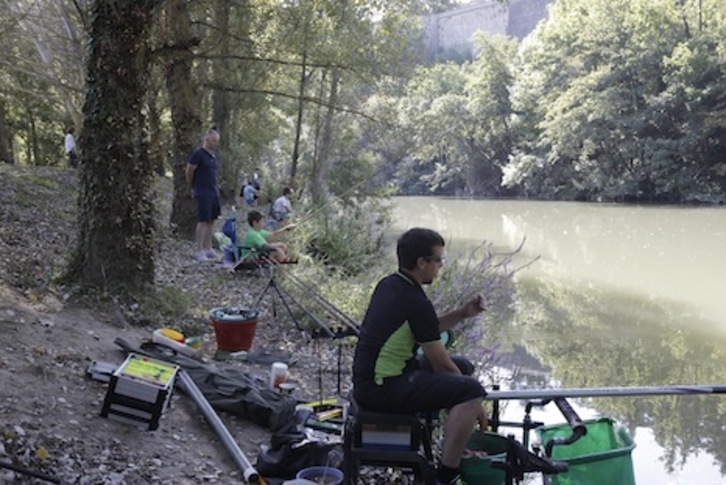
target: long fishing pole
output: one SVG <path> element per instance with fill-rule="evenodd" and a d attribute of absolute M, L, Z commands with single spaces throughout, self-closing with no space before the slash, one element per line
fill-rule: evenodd
<path fill-rule="evenodd" d="M 335 332 L 322 322 L 306 307 L 281 286 L 277 284 L 277 287 L 281 294 L 281 298 L 283 298 L 283 302 L 285 297 L 289 299 L 294 303 L 312 320 L 316 323 L 318 327 L 325 332 L 326 336 L 331 338 L 335 336 Z"/>
<path fill-rule="evenodd" d="M 530 390 L 489 391 L 484 400 L 521 400 L 544 399 L 590 397 L 618 397 L 658 395 L 687 395 L 710 394 L 726 394 L 726 385 L 701 386 L 697 385 L 676 385 L 672 386 L 647 386 L 623 387 L 577 388 L 548 389 Z"/>
<path fill-rule="evenodd" d="M 301 290 L 308 295 L 313 297 L 325 309 L 336 317 L 346 325 L 357 335 L 359 335 L 359 326 L 355 320 L 317 292 L 312 289 L 312 285 L 308 284 L 300 279 L 300 278 L 288 272 L 283 272 L 283 275 L 287 278 Z"/>
<path fill-rule="evenodd" d="M 329 200 L 320 206 L 313 209 L 306 213 L 300 215 L 296 220 L 296 225 L 302 224 L 308 221 L 315 215 L 325 209 L 336 200 L 332 196 Z M 364 179 L 359 182 L 337 196 L 338 198 L 342 198 L 357 189 L 369 180 Z"/>

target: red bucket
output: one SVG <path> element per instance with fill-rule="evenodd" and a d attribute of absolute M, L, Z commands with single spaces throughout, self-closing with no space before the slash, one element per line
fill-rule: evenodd
<path fill-rule="evenodd" d="M 254 310 L 247 310 L 235 308 L 217 308 L 211 311 L 210 318 L 214 326 L 218 350 L 231 351 L 249 350 L 251 348 L 253 339 L 255 334 L 258 316 L 258 312 Z"/>

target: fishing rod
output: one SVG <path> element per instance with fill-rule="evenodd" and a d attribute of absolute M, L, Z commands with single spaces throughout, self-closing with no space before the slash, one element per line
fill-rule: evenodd
<path fill-rule="evenodd" d="M 484 399 L 493 401 L 502 400 L 522 400 L 568 398 L 591 397 L 621 397 L 636 396 L 683 395 L 720 394 L 726 394 L 726 385 L 701 386 L 697 385 L 676 385 L 672 386 L 646 386 L 624 387 L 576 388 L 525 390 L 489 391 Z"/>
<path fill-rule="evenodd" d="M 314 315 L 309 309 L 287 291 L 282 286 L 278 285 L 278 289 L 279 289 L 283 296 L 281 297 L 290 299 L 294 303 L 313 321 L 315 322 L 319 329 L 323 331 L 326 337 L 332 338 L 336 336 L 335 332 Z"/>
<path fill-rule="evenodd" d="M 258 308 L 259 304 L 267 291 L 271 288 L 275 291 L 280 298 L 288 313 L 293 320 L 297 329 L 303 334 L 308 333 L 299 324 L 288 303 L 289 300 L 304 312 L 306 316 L 310 318 L 325 335 L 316 335 L 334 338 L 338 335 L 334 331 L 319 319 L 304 305 L 280 284 L 276 283 L 275 274 L 274 275 L 275 268 L 278 263 L 267 255 L 263 255 L 261 259 L 270 267 L 271 271 L 268 282 L 263 290 L 256 299 L 253 305 L 254 310 Z"/>
<path fill-rule="evenodd" d="M 288 272 L 283 272 L 283 275 L 302 291 L 309 296 L 313 297 L 320 305 L 348 327 L 357 337 L 359 334 L 359 326 L 355 320 L 340 309 L 313 289 L 312 286 L 314 286 L 303 281 L 298 277 Z"/>
<path fill-rule="evenodd" d="M 351 193 L 368 181 L 367 179 L 364 179 L 359 182 L 340 194 L 335 197 L 330 197 L 327 202 L 318 207 L 316 207 L 309 211 L 305 213 L 301 214 L 295 218 L 296 222 L 295 223 L 296 225 L 300 225 L 309 221 L 315 215 L 325 209 L 334 202 L 335 202 L 336 198 L 341 199 L 345 196 Z"/>

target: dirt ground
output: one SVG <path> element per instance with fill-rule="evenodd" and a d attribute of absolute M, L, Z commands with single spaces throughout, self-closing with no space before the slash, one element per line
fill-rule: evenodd
<path fill-rule="evenodd" d="M 90 484 L 145 484 L 241 483 L 240 474 L 224 447 L 203 418 L 191 398 L 176 390 L 157 431 L 143 431 L 99 416 L 108 385 L 87 377 L 86 372 L 92 360 L 120 365 L 126 356 L 114 342 L 119 336 L 135 346 L 152 335 L 153 330 L 169 324 L 152 316 L 139 315 L 140 309 L 110 299 L 79 297 L 79 289 L 52 284 L 74 242 L 76 214 L 76 174 L 70 169 L 0 167 L 0 384 L 0 461 L 60 479 L 67 483 Z M 190 241 L 178 241 L 162 233 L 157 260 L 157 286 L 183 287 L 203 311 L 220 306 L 249 306 L 268 280 L 263 277 L 231 273 L 217 263 L 192 261 Z M 294 395 L 302 401 L 331 396 L 337 392 L 337 347 L 335 342 L 306 339 L 279 308 L 276 316 L 270 309 L 271 294 L 261 299 L 264 318 L 258 325 L 253 348 L 269 350 L 294 356 L 297 362 L 289 371 L 298 386 Z M 219 415 L 249 460 L 254 464 L 261 446 L 269 443 L 270 431 L 223 412 Z M 217 346 L 212 328 L 200 311 L 183 316 L 203 331 L 203 346 L 199 355 L 210 362 Z M 1 467 L 0 483 L 48 483 Z M 266 379 L 270 366 L 227 361 L 214 365 L 239 366 L 250 373 Z M 343 350 L 344 368 L 350 355 L 349 345 Z M 348 373 L 342 375 L 343 392 L 348 388 Z"/>

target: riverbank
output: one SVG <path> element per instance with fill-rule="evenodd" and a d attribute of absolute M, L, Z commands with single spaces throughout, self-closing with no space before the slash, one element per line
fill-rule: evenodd
<path fill-rule="evenodd" d="M 134 303 L 121 302 L 111 298 L 81 296 L 78 288 L 57 286 L 53 280 L 61 273 L 68 250 L 73 247 L 77 215 L 77 180 L 75 171 L 52 168 L 26 168 L 2 165 L 0 171 L 0 347 L 4 350 L 0 358 L 0 459 L 76 483 L 152 483 L 156 484 L 239 483 L 241 478 L 234 464 L 189 397 L 176 392 L 157 432 L 142 432 L 99 416 L 106 386 L 85 376 L 89 363 L 94 360 L 120 364 L 125 356 L 113 342 L 118 336 L 135 345 L 148 338 L 156 327 L 171 326 L 198 331 L 203 337 L 202 358 L 211 362 L 217 345 L 207 317 L 211 308 L 222 306 L 250 306 L 269 281 L 264 277 L 229 272 L 219 263 L 192 261 L 191 241 L 178 241 L 161 229 L 156 264 L 156 297 Z M 290 376 L 297 382 L 296 397 L 308 401 L 337 392 L 337 345 L 327 340 L 311 341 L 303 338 L 283 309 L 273 312 L 271 291 L 260 300 L 264 317 L 258 324 L 252 347 L 295 357 Z M 250 461 L 255 462 L 260 446 L 269 443 L 270 431 L 223 413 L 219 414 Z M 237 367 L 266 379 L 270 366 L 227 361 L 215 365 Z M 162 229 L 171 203 L 168 181 L 161 181 L 159 215 Z M 0 468 L 0 482 L 17 483 L 18 476 Z M 347 390 L 349 376 L 342 374 L 342 387 Z M 350 346 L 344 345 L 342 356 L 348 358 Z"/>

